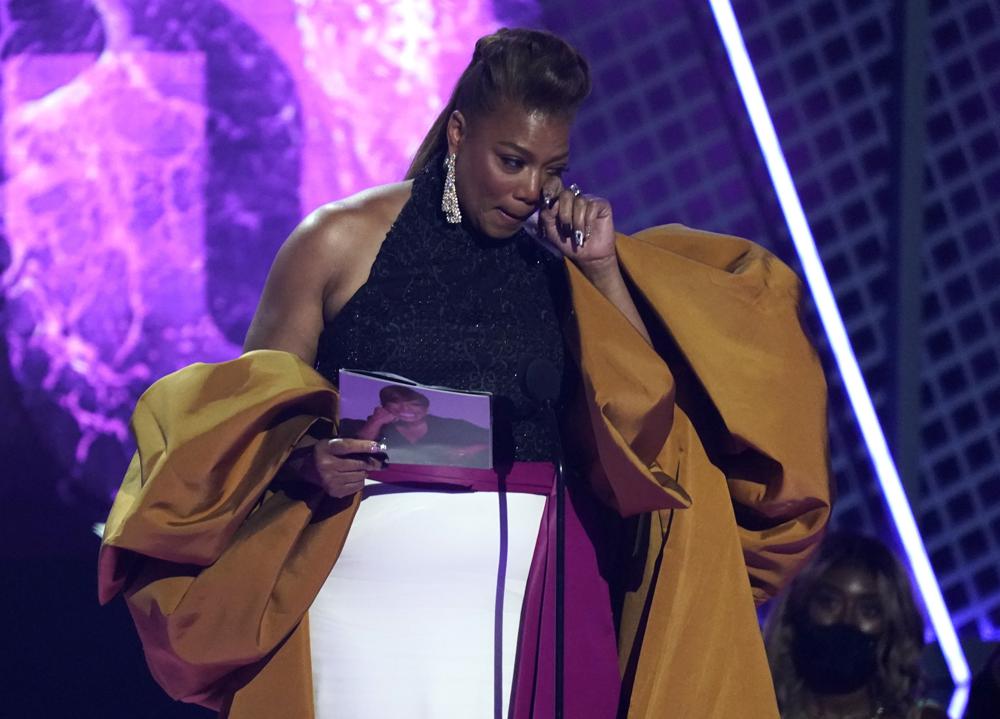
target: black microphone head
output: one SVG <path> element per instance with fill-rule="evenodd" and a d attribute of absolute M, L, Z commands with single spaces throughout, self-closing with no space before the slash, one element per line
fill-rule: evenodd
<path fill-rule="evenodd" d="M 523 383 L 525 391 L 529 398 L 543 403 L 554 402 L 559 396 L 561 381 L 561 374 L 553 363 L 545 359 L 535 358 L 528 363 L 523 374 Z"/>

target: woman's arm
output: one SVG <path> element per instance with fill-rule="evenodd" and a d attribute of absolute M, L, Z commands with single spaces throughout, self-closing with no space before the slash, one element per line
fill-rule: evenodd
<path fill-rule="evenodd" d="M 627 287 L 616 254 L 609 262 L 592 265 L 580 265 L 582 272 L 601 294 L 619 310 L 639 333 L 647 343 L 652 344 L 649 334 Z"/>
<path fill-rule="evenodd" d="M 403 182 L 369 189 L 342 201 L 325 205 L 309 215 L 291 234 L 279 251 L 271 268 L 258 306 L 244 343 L 244 351 L 259 349 L 278 349 L 296 354 L 308 364 L 314 364 L 318 341 L 325 323 L 332 321 L 346 303 L 365 282 L 385 235 L 410 195 L 411 182 Z"/>
<path fill-rule="evenodd" d="M 543 228 L 547 240 L 561 253 L 577 265 L 584 275 L 607 300 L 619 310 L 647 343 L 651 344 L 650 336 L 628 290 L 618 261 L 612 211 L 609 201 L 604 198 L 582 194 L 579 190 L 561 189 L 556 195 L 556 189 L 561 187 L 561 182 L 553 180 L 547 190 L 553 198 L 551 205 L 542 209 L 539 214 L 539 224 Z"/>
<path fill-rule="evenodd" d="M 364 241 L 351 242 L 365 223 L 363 211 L 348 208 L 340 204 L 331 204 L 319 209 L 306 218 L 293 232 L 280 249 L 269 272 L 262 295 L 244 343 L 244 351 L 263 349 L 283 350 L 297 355 L 308 364 L 314 364 L 318 341 L 325 322 L 331 319 L 360 285 L 356 278 L 368 269 L 364 264 L 367 254 Z"/>
<path fill-rule="evenodd" d="M 324 206 L 305 219 L 293 232 L 279 251 L 269 273 L 261 299 L 244 343 L 244 351 L 271 349 L 293 353 L 312 366 L 315 362 L 318 340 L 326 322 L 330 322 L 365 281 L 385 234 L 409 193 L 403 183 L 369 191 L 347 201 Z M 307 433 L 297 444 L 289 464 L 302 479 L 322 486 L 330 496 L 344 497 L 361 490 L 367 472 L 381 467 L 381 462 L 370 455 L 379 451 L 378 443 L 356 438 L 321 439 Z"/>

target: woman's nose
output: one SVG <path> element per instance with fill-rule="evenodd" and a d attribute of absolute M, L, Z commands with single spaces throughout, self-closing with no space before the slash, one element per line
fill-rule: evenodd
<path fill-rule="evenodd" d="M 828 619 L 831 624 L 849 624 L 853 623 L 850 613 L 843 604 L 839 604 L 839 605 L 829 610 L 828 615 Z"/>
<path fill-rule="evenodd" d="M 515 193 L 515 198 L 527 204 L 533 206 L 538 204 L 540 197 L 542 181 L 541 173 L 534 171 L 528 171 L 525 175 L 522 181 L 518 186 Z"/>
<path fill-rule="evenodd" d="M 849 608 L 843 621 L 855 627 L 861 631 L 865 631 L 871 622 L 871 617 L 865 612 L 865 608 L 857 604 L 853 604 Z"/>

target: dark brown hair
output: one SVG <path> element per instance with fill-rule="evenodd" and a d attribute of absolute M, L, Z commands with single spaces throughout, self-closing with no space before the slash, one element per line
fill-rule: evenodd
<path fill-rule="evenodd" d="M 437 155 L 444 152 L 447 147 L 446 129 L 450 116 L 456 109 L 471 120 L 493 111 L 505 103 L 514 103 L 526 111 L 565 116 L 572 116 L 591 90 L 589 67 L 584 57 L 565 41 L 554 34 L 539 30 L 503 28 L 478 40 L 470 63 L 458 80 L 448 103 L 434 123 L 418 149 L 404 179 L 412 179 Z"/>
<path fill-rule="evenodd" d="M 414 402 L 421 404 L 425 407 L 429 407 L 430 401 L 424 394 L 405 386 L 399 385 L 388 385 L 380 389 L 379 395 L 380 401 L 383 406 L 388 403 L 393 401 Z"/>
<path fill-rule="evenodd" d="M 817 555 L 796 578 L 770 614 L 766 627 L 767 651 L 781 714 L 784 719 L 807 718 L 806 696 L 807 690 L 796 672 L 792 651 L 796 625 L 806 617 L 810 600 L 820 580 L 834 568 L 853 565 L 874 575 L 886 627 L 878 643 L 877 673 L 870 687 L 873 695 L 892 715 L 904 716 L 916 704 L 921 687 L 920 659 L 923 649 L 923 619 L 916 606 L 908 574 L 892 551 L 880 541 L 870 537 L 842 533 L 829 535 L 822 544 Z"/>

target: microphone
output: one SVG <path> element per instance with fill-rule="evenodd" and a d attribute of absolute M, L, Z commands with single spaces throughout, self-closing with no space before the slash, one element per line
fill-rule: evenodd
<path fill-rule="evenodd" d="M 561 381 L 561 375 L 553 363 L 545 359 L 535 358 L 529 362 L 523 374 L 523 382 L 525 391 L 528 397 L 545 405 L 550 405 L 558 398 Z"/>

